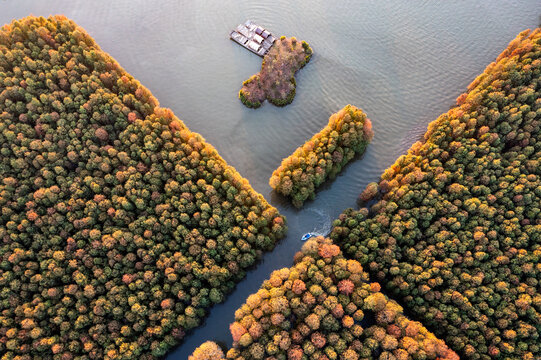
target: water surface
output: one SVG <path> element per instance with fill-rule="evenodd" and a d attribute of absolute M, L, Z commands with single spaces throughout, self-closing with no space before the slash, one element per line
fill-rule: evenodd
<path fill-rule="evenodd" d="M 185 360 L 192 351 L 206 339 L 232 345 L 228 326 L 234 319 L 234 311 L 255 291 L 273 270 L 291 265 L 294 253 L 300 249 L 302 233 L 327 228 L 329 220 L 337 217 L 345 208 L 355 206 L 355 200 L 366 184 L 377 180 L 382 171 L 422 136 L 428 123 L 449 108 L 466 87 L 504 48 L 522 29 L 538 27 L 541 4 L 539 0 L 509 1 L 324 1 L 238 1 L 144 1 L 0 0 L 0 24 L 29 15 L 64 14 L 85 28 L 98 44 L 153 93 L 163 106 L 171 108 L 192 130 L 200 133 L 217 148 L 222 157 L 233 166 L 288 219 L 289 233 L 237 287 L 224 303 L 214 307 L 204 325 L 195 330 L 178 349 L 168 356 L 168 360 Z M 285 200 L 271 193 L 268 180 L 273 170 L 301 144 L 326 125 L 329 116 L 348 103 L 361 107 L 372 121 L 375 135 L 364 156 L 348 166 L 338 178 L 319 192 L 315 201 L 305 203 L 304 210 L 298 212 Z M 293 103 L 283 109 L 267 103 L 259 110 L 245 108 L 236 97 L 242 81 L 260 70 L 261 59 L 228 39 L 228 32 L 247 18 L 265 26 L 275 35 L 294 36 L 309 43 L 315 52 L 311 62 L 297 74 L 297 94 Z"/>

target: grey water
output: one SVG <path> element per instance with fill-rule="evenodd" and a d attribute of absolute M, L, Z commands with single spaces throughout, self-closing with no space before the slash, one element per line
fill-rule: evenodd
<path fill-rule="evenodd" d="M 354 207 L 357 196 L 369 182 L 376 181 L 381 173 L 423 135 L 429 122 L 446 112 L 471 81 L 485 69 L 520 31 L 540 26 L 541 0 L 427 1 L 390 0 L 384 1 L 323 0 L 297 1 L 280 0 L 266 1 L 233 0 L 213 1 L 71 0 L 0 0 L 0 24 L 29 15 L 65 14 L 80 25 L 131 74 L 152 92 L 164 107 L 168 107 L 194 131 L 198 132 L 217 148 L 223 158 L 249 180 L 252 186 L 288 218 L 289 234 L 247 276 L 228 297 L 224 303 L 212 308 L 205 323 L 190 334 L 181 345 L 168 356 L 168 360 L 184 360 L 204 341 L 213 340 L 230 347 L 232 341 L 229 330 L 235 311 L 275 269 L 291 266 L 294 253 L 302 247 L 301 236 L 309 231 L 329 231 L 330 222 L 346 208 Z M 364 156 L 349 165 L 336 180 L 323 186 L 315 201 L 306 203 L 303 210 L 297 211 L 285 200 L 271 192 L 268 179 L 280 162 L 327 123 L 328 117 L 348 103 L 361 107 L 372 121 L 375 135 Z M 297 94 L 292 105 L 282 108 L 267 104 L 256 110 L 245 108 L 236 97 L 242 82 L 260 69 L 261 59 L 228 39 L 229 31 L 249 18 L 267 28 L 275 35 L 294 36 L 309 43 L 315 52 L 311 62 L 297 74 Z"/>

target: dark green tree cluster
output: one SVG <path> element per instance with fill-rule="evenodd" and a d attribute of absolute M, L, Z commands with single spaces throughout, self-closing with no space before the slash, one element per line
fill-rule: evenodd
<path fill-rule="evenodd" d="M 258 292 L 248 297 L 247 301 L 235 313 L 235 321 L 230 327 L 234 342 L 227 354 L 227 360 L 254 360 L 258 359 L 277 360 L 337 360 L 384 359 L 392 360 L 423 359 L 457 360 L 458 356 L 419 323 L 406 318 L 400 306 L 380 292 L 380 286 L 376 283 L 368 283 L 368 276 L 358 261 L 345 259 L 339 248 L 328 238 L 319 237 L 310 240 L 303 247 L 302 251 L 296 254 L 294 266 L 273 272 L 269 280 L 265 281 Z"/>
<path fill-rule="evenodd" d="M 159 107 L 156 99 L 97 45 L 85 31 L 63 16 L 48 19 L 31 17 L 4 26 L 0 32 L 0 350 L 2 359 L 148 359 L 161 356 L 182 339 L 185 332 L 199 325 L 208 307 L 221 301 L 265 250 L 271 249 L 286 229 L 283 217 L 272 207 L 199 135 L 192 132 L 169 110 Z"/>
<path fill-rule="evenodd" d="M 304 41 L 299 42 L 295 37 L 287 38 L 284 36 L 277 40 L 263 59 L 261 71 L 243 82 L 243 86 L 239 92 L 239 98 L 245 106 L 252 108 L 258 108 L 266 100 L 277 106 L 284 106 L 290 104 L 294 99 L 296 92 L 296 87 L 295 74 L 309 62 L 313 52 L 310 46 Z"/>
<path fill-rule="evenodd" d="M 273 173 L 269 181 L 270 186 L 278 192 L 291 198 L 294 206 L 300 208 L 307 199 L 314 200 L 316 189 L 326 180 L 335 178 L 345 165 L 353 159 L 356 154 L 362 154 L 373 137 L 372 124 L 362 110 L 352 105 L 348 105 L 330 117 L 328 125 L 299 148 L 291 155 L 283 160 L 281 164 Z"/>
<path fill-rule="evenodd" d="M 400 157 L 383 175 L 378 185 L 373 184 L 361 196 L 362 202 L 375 197 L 377 201 L 370 209 L 346 210 L 335 223 L 331 238 L 341 246 L 347 256 L 359 260 L 380 281 L 427 327 L 446 340 L 448 345 L 466 359 L 541 359 L 541 162 L 541 30 L 522 32 L 495 61 L 469 86 L 468 91 L 457 99 L 457 106 L 430 124 L 423 143 L 414 144 L 407 155 Z"/>

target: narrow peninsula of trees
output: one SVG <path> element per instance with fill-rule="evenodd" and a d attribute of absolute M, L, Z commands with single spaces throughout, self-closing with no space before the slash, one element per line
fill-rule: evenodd
<path fill-rule="evenodd" d="M 47 18 L 29 17 L 4 26 L 0 31 L 0 358 L 5 359 L 151 359 L 161 357 L 181 340 L 187 331 L 199 325 L 208 308 L 221 301 L 265 250 L 270 250 L 285 231 L 284 218 L 271 206 L 199 135 L 190 131 L 170 110 L 159 107 L 156 99 L 97 45 L 83 29 L 63 16 Z"/>
<path fill-rule="evenodd" d="M 373 137 L 372 125 L 362 110 L 348 104 L 342 110 L 330 116 L 328 125 L 315 135 L 303 145 L 295 150 L 293 154 L 283 160 L 281 164 L 273 173 L 269 181 L 270 186 L 279 193 L 291 198 L 294 206 L 300 208 L 307 199 L 314 199 L 316 190 L 326 179 L 334 179 L 346 164 L 357 154 L 362 154 Z"/>
<path fill-rule="evenodd" d="M 227 360 L 285 359 L 296 360 L 310 359 L 324 360 L 395 359 L 399 360 L 422 359 L 458 360 L 458 356 L 419 323 L 408 319 L 399 305 L 382 294 L 378 283 L 368 283 L 368 276 L 358 261 L 345 259 L 338 246 L 329 239 L 320 237 L 310 240 L 304 245 L 302 251 L 296 254 L 294 266 L 273 272 L 269 280 L 265 281 L 258 292 L 249 296 L 246 302 L 235 312 L 235 321 L 230 327 L 233 338 L 233 348 L 227 352 Z M 202 348 L 209 346 L 205 343 L 193 355 L 203 353 Z"/>
<path fill-rule="evenodd" d="M 468 91 L 457 99 L 457 106 L 430 124 L 424 140 L 413 145 L 407 155 L 401 157 L 382 176 L 379 184 L 372 184 L 361 196 L 362 202 L 374 198 L 377 202 L 369 209 L 347 210 L 335 222 L 331 237 L 343 249 L 347 256 L 358 260 L 416 317 L 465 359 L 517 359 L 532 360 L 541 358 L 541 178 L 541 30 L 522 32 L 496 60 L 468 87 Z"/>
<path fill-rule="evenodd" d="M 265 56 L 263 60 L 261 71 L 243 82 L 243 86 L 239 92 L 239 98 L 247 107 L 258 108 L 266 100 L 277 106 L 284 106 L 290 104 L 295 97 L 296 89 L 295 73 L 309 62 L 312 55 L 312 48 L 304 41 L 298 41 L 295 37 L 287 38 L 284 36 L 277 40 Z"/>

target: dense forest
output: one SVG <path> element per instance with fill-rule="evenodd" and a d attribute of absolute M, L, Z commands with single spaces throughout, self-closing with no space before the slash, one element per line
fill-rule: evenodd
<path fill-rule="evenodd" d="M 457 360 L 458 356 L 419 323 L 408 319 L 399 305 L 382 294 L 378 283 L 370 283 L 368 276 L 358 261 L 345 259 L 339 247 L 327 238 L 320 237 L 309 240 L 295 256 L 295 266 L 275 271 L 258 292 L 248 297 L 247 301 L 235 313 L 235 321 L 230 327 L 233 338 L 233 348 L 227 352 L 227 359 L 237 360 L 254 359 L 287 359 L 296 360 L 309 359 L 328 360 L 332 359 L 355 360 L 376 357 L 383 359 L 426 359 Z M 206 342 L 193 353 L 193 360 L 212 360 L 216 347 Z"/>
<path fill-rule="evenodd" d="M 352 160 L 356 154 L 362 154 L 373 137 L 372 124 L 362 110 L 351 105 L 347 105 L 337 113 L 331 115 L 327 124 L 323 129 L 295 151 L 292 155 L 284 159 L 281 164 L 273 173 L 269 181 L 270 186 L 279 193 L 291 198 L 293 206 L 300 208 L 307 199 L 314 200 L 316 189 L 328 179 L 334 179 L 344 166 Z"/>
<path fill-rule="evenodd" d="M 361 204 L 373 204 L 370 208 L 348 209 L 336 219 L 329 239 L 318 238 L 310 241 L 295 257 L 295 266 L 275 272 L 237 311 L 231 328 L 233 347 L 221 358 L 239 360 L 264 359 L 312 359 L 325 360 L 458 358 L 457 353 L 467 359 L 517 359 L 532 360 L 540 358 L 541 296 L 539 291 L 541 278 L 541 166 L 541 96 L 541 30 L 522 32 L 495 61 L 468 88 L 468 92 L 457 98 L 457 105 L 430 124 L 423 142 L 418 142 L 383 174 L 379 182 L 369 184 L 359 197 Z M 218 347 L 208 341 L 193 352 L 192 360 L 209 360 Z M 417 322 L 406 319 L 398 300 Z"/>
<path fill-rule="evenodd" d="M 48 18 L 29 17 L 4 26 L 0 31 L 0 351 L 1 360 L 60 359 L 159 359 L 202 322 L 209 307 L 223 300 L 253 264 L 286 233 L 285 219 L 198 134 L 190 131 L 170 110 L 160 107 L 154 96 L 99 47 L 85 31 L 61 15 Z M 541 355 L 541 29 L 520 33 L 457 100 L 457 105 L 430 124 L 424 137 L 360 194 L 361 210 L 347 209 L 334 222 L 330 237 L 310 239 L 294 257 L 294 266 L 276 271 L 240 306 L 230 327 L 233 344 L 226 352 L 213 342 L 202 343 L 189 360 L 313 360 L 407 359 L 538 360 Z M 361 110 L 349 105 L 329 118 L 329 125 L 284 160 L 269 181 L 272 188 L 289 197 L 297 208 L 314 197 L 317 186 L 335 177 L 356 153 L 362 153 L 372 138 L 371 123 Z M 271 95 L 291 101 L 295 70 L 287 76 L 288 88 Z M 303 53 L 305 63 L 311 53 L 307 43 L 288 44 Z"/>
<path fill-rule="evenodd" d="M 400 157 L 382 176 L 379 184 L 373 184 L 361 195 L 362 201 L 377 201 L 370 209 L 346 210 L 335 222 L 331 237 L 343 250 L 347 257 L 357 259 L 369 270 L 373 280 L 379 281 L 422 323 L 446 341 L 449 346 L 466 359 L 539 359 L 541 355 L 541 262 L 541 163 L 541 30 L 522 32 L 493 63 L 469 85 L 468 92 L 457 98 L 457 106 L 430 124 L 423 141 L 413 145 L 408 154 Z"/>
<path fill-rule="evenodd" d="M 1 359 L 146 359 L 160 357 L 183 338 L 186 332 L 199 325 L 210 305 L 220 302 L 264 252 L 270 250 L 286 230 L 283 217 L 271 206 L 199 135 L 190 131 L 170 110 L 159 107 L 157 100 L 110 57 L 76 24 L 60 15 L 48 19 L 31 17 L 4 26 L 0 31 L 0 340 Z"/>
<path fill-rule="evenodd" d="M 309 62 L 313 52 L 310 46 L 304 41 L 298 41 L 295 37 L 287 38 L 284 36 L 277 40 L 264 57 L 262 64 L 261 71 L 243 82 L 243 86 L 239 92 L 239 98 L 245 106 L 252 108 L 258 108 L 266 100 L 277 106 L 284 106 L 290 104 L 294 99 L 296 92 L 296 84 L 295 75 L 297 71 L 303 67 Z"/>

